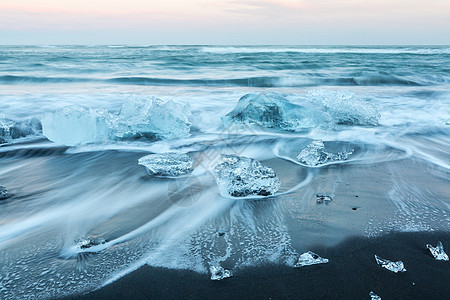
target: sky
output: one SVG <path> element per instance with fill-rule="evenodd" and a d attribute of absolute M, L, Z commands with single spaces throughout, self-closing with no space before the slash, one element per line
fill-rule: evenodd
<path fill-rule="evenodd" d="M 450 45 L 450 0 L 296 0 L 150 0 L 0 0 L 0 44 L 6 45 L 35 44 L 41 45 L 62 44 L 122 44 L 145 45 L 190 44 L 254 45 L 432 45 Z"/>

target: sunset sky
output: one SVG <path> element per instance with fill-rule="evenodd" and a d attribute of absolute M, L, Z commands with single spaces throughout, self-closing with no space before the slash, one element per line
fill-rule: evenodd
<path fill-rule="evenodd" d="M 192 44 L 392 44 L 450 44 L 450 0 L 343 0 L 339 1 L 333 0 L 239 0 L 91 0 L 0 0 L 0 44 Z"/>

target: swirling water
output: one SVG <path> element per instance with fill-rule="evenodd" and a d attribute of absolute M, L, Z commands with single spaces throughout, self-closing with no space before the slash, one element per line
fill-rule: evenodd
<path fill-rule="evenodd" d="M 0 47 L 0 117 L 2 138 L 0 148 L 0 185 L 6 187 L 10 196 L 0 202 L 0 299 L 55 297 L 90 291 L 116 279 L 145 264 L 169 268 L 188 269 L 206 273 L 211 262 L 235 271 L 255 264 L 274 263 L 293 265 L 299 254 L 318 244 L 333 245 L 351 235 L 374 236 L 390 231 L 450 230 L 450 47 L 422 47 L 174 46 L 4 46 Z M 275 196 L 238 199 L 221 195 L 212 176 L 221 154 L 238 154 L 256 159 L 275 170 L 282 185 Z M 242 95 L 274 92 L 303 110 L 301 115 L 309 120 L 297 130 L 284 130 L 278 126 L 254 126 L 255 121 L 224 124 L 221 119 L 235 108 Z M 145 126 L 166 133 L 189 123 L 189 132 L 177 138 L 138 136 L 117 140 L 117 131 L 126 128 L 143 128 L 130 123 L 142 107 L 123 117 L 123 103 L 138 103 L 156 97 L 167 103 L 163 110 L 178 109 L 175 117 L 152 118 Z M 136 161 L 145 154 L 165 152 L 188 153 L 194 160 L 194 173 L 178 178 L 150 177 Z M 70 145 L 49 141 L 36 121 L 49 118 L 58 134 L 73 137 L 79 128 L 89 132 L 97 130 L 99 114 L 116 130 L 106 138 L 80 139 Z M 327 153 L 351 153 L 345 160 L 324 159 L 322 165 L 307 166 L 296 158 L 313 140 L 322 140 Z M 82 107 L 89 122 L 81 124 L 77 118 L 70 126 L 54 121 L 53 116 L 74 106 Z M 105 243 L 82 249 L 76 245 L 84 237 L 103 238 Z M 327 205 L 316 204 L 316 194 L 330 195 L 334 200 Z M 11 128 L 13 123 L 29 129 L 15 135 Z M 153 124 L 170 118 L 166 124 Z"/>

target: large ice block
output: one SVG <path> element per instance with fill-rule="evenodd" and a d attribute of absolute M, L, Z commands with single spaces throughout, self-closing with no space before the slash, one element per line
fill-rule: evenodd
<path fill-rule="evenodd" d="M 116 127 L 114 133 L 119 139 L 126 138 L 154 136 L 155 138 L 168 139 L 180 138 L 189 136 L 190 128 L 191 124 L 189 120 L 189 106 L 180 104 L 171 101 L 163 102 L 162 100 L 153 97 L 148 99 L 137 99 L 124 103 L 119 114 L 114 123 Z"/>
<path fill-rule="evenodd" d="M 108 121 L 110 117 L 107 111 L 98 111 L 75 106 L 66 107 L 59 111 L 52 113 L 47 113 L 42 120 L 43 134 L 50 140 L 57 143 L 72 146 L 85 143 L 91 143 L 108 140 L 110 135 L 111 129 Z"/>
<path fill-rule="evenodd" d="M 157 139 L 169 139 L 180 138 L 189 136 L 190 128 L 191 124 L 189 120 L 190 113 L 189 106 L 178 104 L 172 101 L 165 102 L 156 98 L 138 99 L 124 103 L 119 114 L 113 114 L 105 110 L 97 110 L 74 106 L 64 108 L 60 111 L 46 114 L 42 119 L 43 133 L 48 139 L 54 142 L 71 146 L 88 143 L 93 143 L 111 140 L 123 140 L 144 138 L 152 140 Z"/>
<path fill-rule="evenodd" d="M 266 128 L 270 128 L 293 131 L 304 128 L 309 128 L 319 126 L 324 122 L 324 115 L 317 111 L 292 103 L 286 98 L 280 94 L 276 93 L 262 93 L 258 94 L 248 94 L 241 97 L 235 108 L 222 119 L 225 126 L 231 125 L 229 123 L 236 122 L 251 125 L 256 125 Z"/>
<path fill-rule="evenodd" d="M 334 91 L 319 89 L 321 90 L 312 90 L 307 95 L 311 101 L 314 101 L 323 105 L 323 111 L 331 116 L 334 122 L 338 124 L 374 126 L 378 125 L 380 114 L 377 107 L 372 103 L 360 97 L 353 93 L 344 91 Z"/>

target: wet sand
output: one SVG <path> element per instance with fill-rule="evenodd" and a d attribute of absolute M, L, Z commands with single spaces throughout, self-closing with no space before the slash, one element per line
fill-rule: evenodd
<path fill-rule="evenodd" d="M 414 233 L 392 233 L 378 238 L 368 238 L 356 237 L 348 239 L 334 247 L 317 247 L 310 249 L 331 261 L 327 264 L 308 266 L 296 269 L 288 266 L 266 265 L 234 271 L 234 277 L 220 281 L 211 281 L 208 274 L 201 274 L 190 271 L 172 270 L 145 266 L 105 287 L 88 294 L 71 297 L 71 299 L 211 299 L 243 298 L 256 299 L 370 299 L 369 292 L 373 291 L 383 299 L 448 299 L 450 294 L 450 261 L 436 261 L 425 246 L 428 242 L 435 246 L 440 239 L 448 254 L 450 247 L 450 232 L 416 232 Z M 374 254 L 393 261 L 402 260 L 407 271 L 402 273 L 393 273 L 376 264 Z"/>

